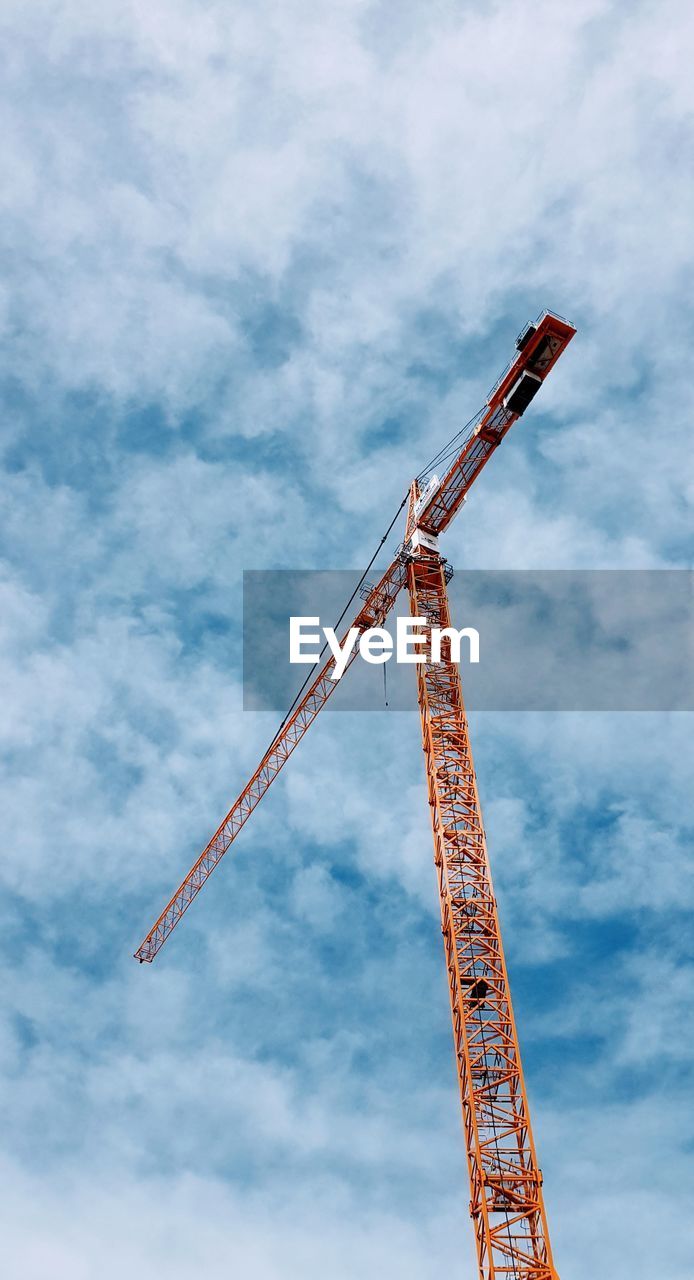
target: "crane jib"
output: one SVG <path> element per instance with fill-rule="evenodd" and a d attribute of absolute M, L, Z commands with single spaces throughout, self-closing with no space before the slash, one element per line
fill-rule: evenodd
<path fill-rule="evenodd" d="M 470 487 L 510 427 L 523 413 L 576 332 L 574 326 L 554 313 L 545 310 L 535 323 L 527 327 L 518 338 L 519 350 L 489 393 L 486 408 L 473 432 L 426 504 L 417 514 L 417 524 L 437 535 L 444 531 L 464 500 Z"/>
<path fill-rule="evenodd" d="M 574 325 L 547 309 L 521 332 L 516 343 L 517 353 L 488 394 L 487 406 L 443 478 L 422 495 L 415 481 L 407 519 L 407 534 L 404 549 L 371 592 L 351 625 L 363 629 L 379 625 L 386 617 L 405 581 L 405 568 L 415 528 L 436 537 L 445 530 L 465 500 L 466 494 L 504 435 L 521 414 L 513 406 L 518 381 L 529 374 L 542 383 L 576 332 Z M 233 806 L 137 950 L 134 957 L 143 963 L 152 961 L 236 836 L 336 686 L 327 676 L 333 660 L 329 659 L 307 690 L 295 710 L 281 728 Z"/>

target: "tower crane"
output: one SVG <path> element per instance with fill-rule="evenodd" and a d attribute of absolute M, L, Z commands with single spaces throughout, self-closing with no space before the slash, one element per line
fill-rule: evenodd
<path fill-rule="evenodd" d="M 424 659 L 417 667 L 418 698 L 457 1070 L 470 1189 L 469 1209 L 475 1238 L 479 1280 L 559 1280 L 552 1256 L 539 1167 L 534 1142 L 472 754 L 459 669 L 452 659 L 450 640 L 442 640 L 440 662 L 431 660 L 430 629 L 451 627 L 448 596 L 449 567 L 439 551 L 439 541 L 463 503 L 473 483 L 510 428 L 520 418 L 576 332 L 574 325 L 547 309 L 518 335 L 514 358 L 499 378 L 441 479 L 418 477 L 410 486 L 404 542 L 380 580 L 366 590 L 366 597 L 352 624 L 359 633 L 384 623 L 402 588 L 408 589 L 412 617 L 423 619 Z M 230 810 L 134 954 L 138 961 L 151 963 L 336 688 L 332 653 L 300 696 Z M 358 651 L 353 647 L 348 666 Z"/>

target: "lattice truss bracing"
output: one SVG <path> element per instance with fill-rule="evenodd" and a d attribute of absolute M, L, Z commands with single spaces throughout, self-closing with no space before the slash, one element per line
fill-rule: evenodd
<path fill-rule="evenodd" d="M 518 352 L 490 392 L 486 406 L 475 420 L 474 428 L 462 443 L 431 500 L 418 514 L 417 524 L 435 536 L 445 530 L 466 498 L 468 490 L 523 409 L 514 402 L 519 382 L 530 377 L 540 386 L 575 333 L 573 325 L 547 310 L 536 322 L 527 326 L 517 343 Z M 329 677 L 333 664 L 332 657 L 322 667 L 296 707 L 282 725 L 244 789 L 134 954 L 140 962 L 151 962 L 228 849 L 335 688 L 335 683 Z M 369 596 L 352 624 L 361 631 L 384 622 L 405 580 L 404 561 L 397 556 Z M 413 506 L 410 502 L 407 525 L 407 538 L 414 530 Z"/>
<path fill-rule="evenodd" d="M 151 962 L 232 843 L 336 687 L 329 674 L 334 664 L 331 656 L 322 666 L 293 713 L 281 727 L 248 782 L 221 824 L 135 953 L 135 957 L 141 962 Z M 406 570 L 402 563 L 396 560 L 371 590 L 363 607 L 353 624 L 361 631 L 383 622 L 405 582 Z M 346 669 L 350 666 L 357 653 L 356 646 L 347 663 Z"/>
<path fill-rule="evenodd" d="M 470 1183 L 470 1209 L 475 1231 L 480 1280 L 555 1280 L 541 1189 L 490 874 L 458 668 L 444 642 L 441 662 L 418 667 L 418 687 L 456 1053 Z M 377 585 L 365 588 L 366 598 L 352 625 L 360 632 L 384 622 L 402 588 L 408 584 L 412 613 L 427 619 L 427 626 L 449 626 L 445 565 L 438 553 L 438 536 L 446 531 L 486 463 L 534 396 L 576 332 L 572 324 L 548 310 L 519 334 L 513 359 L 490 392 L 484 409 L 433 459 L 427 471 L 446 466 L 442 479 L 432 473 L 421 496 L 417 479 L 411 487 L 404 543 Z M 336 688 L 332 655 L 298 693 L 293 706 L 239 797 L 135 953 L 139 962 L 151 962 L 228 849 Z"/>
<path fill-rule="evenodd" d="M 470 1183 L 470 1211 L 474 1226 L 480 1280 L 514 1277 L 518 1280 L 555 1280 L 541 1187 L 542 1180 L 535 1152 L 483 826 L 458 665 L 451 660 L 451 642 L 444 640 L 440 663 L 418 666 L 418 692 L 454 1037 Z M 451 626 L 444 567 L 439 556 L 422 552 L 407 566 L 411 615 L 427 619 L 427 628 Z"/>

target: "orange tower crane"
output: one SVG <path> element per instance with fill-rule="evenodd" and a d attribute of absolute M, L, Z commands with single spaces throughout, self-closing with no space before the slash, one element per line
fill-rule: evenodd
<path fill-rule="evenodd" d="M 418 695 L 457 1066 L 470 1187 L 470 1208 L 481 1280 L 558 1280 L 552 1257 L 542 1191 L 542 1177 L 536 1155 L 475 774 L 458 664 L 452 660 L 450 641 L 442 640 L 440 660 L 433 662 L 428 634 L 432 628 L 451 627 L 447 588 L 450 572 L 437 542 L 461 506 L 470 487 L 513 423 L 521 416 L 575 333 L 574 325 L 548 310 L 519 334 L 514 358 L 496 383 L 440 482 L 434 475 L 425 486 L 417 478 L 410 487 L 405 540 L 378 584 L 367 589 L 365 601 L 352 624 L 360 632 L 383 624 L 402 588 L 407 585 L 412 616 L 425 620 L 424 661 L 418 665 Z M 152 961 L 336 687 L 331 654 L 282 725 L 241 794 L 135 953 L 140 963 Z"/>

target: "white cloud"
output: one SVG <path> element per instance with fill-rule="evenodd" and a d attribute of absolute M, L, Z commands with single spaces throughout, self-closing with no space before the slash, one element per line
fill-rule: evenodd
<path fill-rule="evenodd" d="M 513 329 L 547 302 L 577 319 L 580 333 L 537 403 L 490 465 L 445 548 L 453 562 L 492 566 L 659 566 L 686 558 L 691 339 L 690 8 L 681 1 L 652 5 L 502 3 L 488 10 L 446 2 L 393 6 L 350 0 L 317 9 L 300 0 L 239 4 L 6 2 L 2 225 L 10 253 L 0 312 L 8 357 L 0 627 L 6 779 L 2 792 L 3 934 L 10 951 L 0 1042 L 0 1069 L 14 1099 L 4 1136 L 5 1267 L 13 1280 L 154 1270 L 258 1277 L 438 1276 L 471 1255 L 417 718 L 325 714 L 157 965 L 138 969 L 129 958 L 141 921 L 183 872 L 243 782 L 273 730 L 272 717 L 241 717 L 236 631 L 243 567 L 360 562 L 411 476 L 476 407 L 508 355 Z M 494 871 L 531 1057 L 529 1074 L 561 1272 L 688 1277 L 678 1071 L 684 1070 L 685 954 L 673 919 L 692 897 L 682 839 L 691 809 L 684 717 L 476 717 L 472 719 Z M 204 613 L 232 627 L 227 652 Z M 160 418 L 154 446 L 144 417 L 154 407 Z"/>

